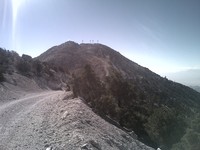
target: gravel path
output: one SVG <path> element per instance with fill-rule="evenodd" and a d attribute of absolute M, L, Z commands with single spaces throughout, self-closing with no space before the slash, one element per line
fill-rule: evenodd
<path fill-rule="evenodd" d="M 72 99 L 72 92 L 56 91 L 47 91 L 38 93 L 26 95 L 26 96 L 17 100 L 7 102 L 0 106 L 0 150 L 82 150 L 130 150 L 153 150 L 140 142 L 134 139 L 129 135 L 116 127 L 108 123 L 92 112 L 93 111 L 78 98 Z"/>
<path fill-rule="evenodd" d="M 45 134 L 43 132 L 43 128 L 45 123 L 46 117 L 49 113 L 48 113 L 52 107 L 45 107 L 53 100 L 59 100 L 65 92 L 59 91 L 55 92 L 49 91 L 47 92 L 46 92 L 30 94 L 25 97 L 21 99 L 6 103 L 0 106 L 0 150 L 23 149 L 42 149 L 40 148 L 44 145 L 44 141 L 41 137 Z"/>

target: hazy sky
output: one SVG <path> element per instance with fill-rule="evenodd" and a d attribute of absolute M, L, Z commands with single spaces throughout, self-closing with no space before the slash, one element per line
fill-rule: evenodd
<path fill-rule="evenodd" d="M 87 44 L 91 40 L 98 41 L 113 48 L 130 59 L 143 66 L 147 67 L 151 70 L 157 73 L 162 74 L 166 72 L 174 72 L 189 69 L 200 69 L 200 0 L 0 0 L 0 47 L 10 50 L 16 50 L 20 55 L 24 53 L 35 57 L 54 45 L 58 45 L 69 40 L 81 43 L 82 39 Z"/>

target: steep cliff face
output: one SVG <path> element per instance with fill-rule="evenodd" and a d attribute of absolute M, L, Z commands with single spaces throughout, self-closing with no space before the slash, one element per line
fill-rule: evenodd
<path fill-rule="evenodd" d="M 88 104 L 98 113 L 103 116 L 109 116 L 121 125 L 134 130 L 136 134 L 138 134 L 139 139 L 148 144 L 155 147 L 162 147 L 162 149 L 168 149 L 172 148 L 174 144 L 179 143 L 186 133 L 189 128 L 192 128 L 189 123 L 193 121 L 199 112 L 200 102 L 200 94 L 189 88 L 180 84 L 171 81 L 156 74 L 132 61 L 129 60 L 114 50 L 104 45 L 98 44 L 79 44 L 72 42 L 67 42 L 61 45 L 53 47 L 38 57 L 36 59 L 61 67 L 73 75 L 73 87 L 75 95 L 83 97 Z"/>

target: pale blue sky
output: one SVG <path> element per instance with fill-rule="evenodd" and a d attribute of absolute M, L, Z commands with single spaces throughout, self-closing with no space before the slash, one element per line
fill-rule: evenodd
<path fill-rule="evenodd" d="M 89 43 L 91 40 L 98 41 L 113 48 L 140 65 L 144 66 L 157 73 L 162 74 L 166 72 L 173 72 L 191 69 L 200 69 L 200 0 L 0 0 L 0 47 L 17 51 L 20 55 L 24 53 L 35 57 L 54 45 L 58 45 L 69 40 L 71 40 L 79 43 L 83 40 Z"/>

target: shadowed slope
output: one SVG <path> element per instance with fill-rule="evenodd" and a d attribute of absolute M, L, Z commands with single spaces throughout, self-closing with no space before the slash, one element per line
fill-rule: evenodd
<path fill-rule="evenodd" d="M 190 123 L 195 117 L 198 114 L 200 106 L 200 94 L 190 88 L 161 77 L 149 70 L 126 58 L 114 50 L 101 44 L 79 44 L 72 42 L 66 42 L 66 43 L 53 47 L 35 59 L 38 59 L 50 63 L 67 70 L 73 75 L 73 88 L 75 95 L 83 97 L 90 106 L 98 113 L 103 116 L 109 116 L 121 125 L 134 130 L 140 140 L 154 147 L 160 147 L 163 149 L 170 149 L 174 143 L 178 143 L 185 133 L 186 129 L 190 127 Z"/>

